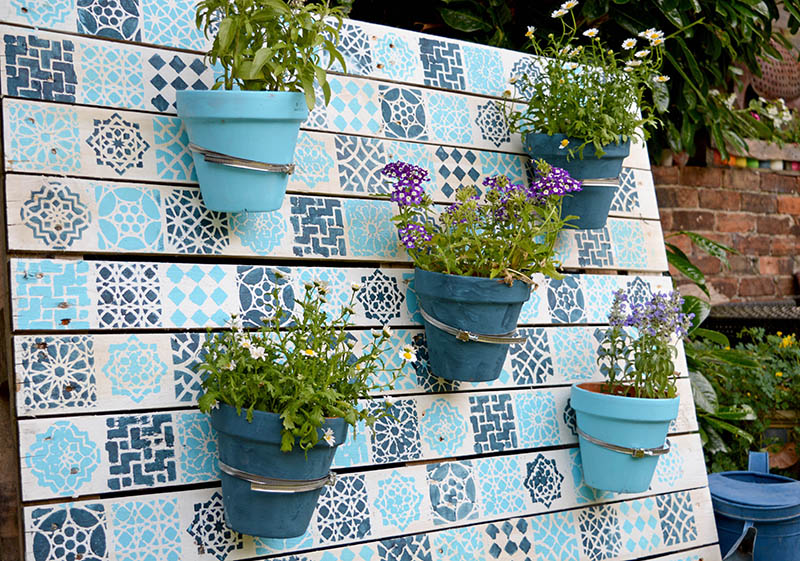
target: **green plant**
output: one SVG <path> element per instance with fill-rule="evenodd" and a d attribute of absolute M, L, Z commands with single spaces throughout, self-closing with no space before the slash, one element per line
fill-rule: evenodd
<path fill-rule="evenodd" d="M 389 327 L 372 331 L 373 338 L 359 357 L 354 354 L 354 337 L 348 333 L 355 298 L 360 286 L 354 283 L 349 303 L 334 315 L 325 310 L 327 289 L 323 282 L 306 283 L 303 300 L 297 302 L 301 312 L 289 317 L 282 308 L 278 289 L 271 293 L 272 300 L 265 308 L 276 310 L 256 332 L 243 330 L 233 317 L 231 328 L 210 336 L 204 347 L 206 353 L 197 370 L 204 375 L 203 385 L 204 392 L 199 401 L 200 411 L 208 413 L 221 402 L 236 408 L 239 415 L 244 409 L 249 422 L 255 410 L 279 414 L 283 424 L 281 450 L 290 451 L 296 442 L 306 451 L 317 443 L 319 429 L 327 417 L 340 417 L 354 427 L 361 420 L 371 427 L 375 420 L 375 409 L 358 408 L 358 400 L 369 399 L 371 392 L 391 389 L 404 362 L 416 360 L 413 348 L 406 346 L 401 352 L 402 365 L 395 369 L 387 368 L 382 355 L 385 345 L 391 336 Z M 379 370 L 392 378 L 385 384 L 373 383 L 372 377 Z"/>
<path fill-rule="evenodd" d="M 565 170 L 552 167 L 540 160 L 537 164 L 538 179 L 528 187 L 511 183 L 505 175 L 484 179 L 485 193 L 482 198 L 474 185 L 458 188 L 455 202 L 440 213 L 434 207 L 432 198 L 425 193 L 421 184 L 428 179 L 428 172 L 422 168 L 402 162 L 394 162 L 384 166 L 383 173 L 394 183 L 390 197 L 399 206 L 399 214 L 394 217 L 401 242 L 416 266 L 424 270 L 464 276 L 495 278 L 500 277 L 510 284 L 517 277 L 530 283 L 529 274 L 540 272 L 558 279 L 554 249 L 558 233 L 567 223 L 561 216 L 561 200 L 564 195 L 581 190 L 580 182 L 571 178 Z"/>
<path fill-rule="evenodd" d="M 214 85 L 214 90 L 222 87 L 227 90 L 238 88 L 242 90 L 304 92 L 309 110 L 315 106 L 315 81 L 321 87 L 326 106 L 331 96 L 326 69 L 337 60 L 344 69 L 346 63 L 337 48 L 342 21 L 343 8 L 330 6 L 328 2 L 305 4 L 301 1 L 293 1 L 287 4 L 284 0 L 201 0 L 197 7 L 196 24 L 207 36 L 218 26 L 212 46 L 207 55 L 212 64 L 221 64 L 223 72 Z"/>

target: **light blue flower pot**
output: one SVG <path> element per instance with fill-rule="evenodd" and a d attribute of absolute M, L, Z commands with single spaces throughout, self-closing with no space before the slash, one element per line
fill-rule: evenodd
<path fill-rule="evenodd" d="M 308 112 L 304 95 L 297 92 L 226 91 L 222 90 L 206 91 L 183 90 L 177 92 L 177 109 L 191 143 L 208 150 L 251 161 L 274 164 L 292 164 L 300 125 L 306 119 Z M 254 170 L 207 162 L 201 153 L 193 152 L 193 158 L 205 205 L 208 209 L 221 212 L 272 211 L 281 207 L 288 181 L 288 173 Z"/>
<path fill-rule="evenodd" d="M 668 399 L 655 399 L 635 398 L 599 393 L 600 383 L 583 382 L 572 386 L 570 402 L 576 413 L 576 421 L 579 429 L 593 438 L 619 446 L 631 448 L 657 448 L 664 445 L 670 424 L 678 415 L 679 397 Z M 638 458 L 597 445 L 580 436 L 579 440 L 583 469 L 584 480 L 588 486 L 603 490 L 628 493 L 647 491 L 660 456 L 647 456 Z"/>
<path fill-rule="evenodd" d="M 584 140 L 572 138 L 562 134 L 555 134 L 551 136 L 543 133 L 526 133 L 523 137 L 524 146 L 527 153 L 533 158 L 542 158 L 551 165 L 567 170 L 573 178 L 582 180 L 587 179 L 600 179 L 615 178 L 620 175 L 623 162 L 630 152 L 630 140 L 624 143 L 607 145 L 603 147 L 605 154 L 598 159 L 593 145 L 589 144 L 583 149 L 583 159 L 577 157 L 567 160 L 567 149 L 561 149 L 561 142 L 565 139 L 569 140 L 569 147 L 574 148 L 582 144 Z"/>
<path fill-rule="evenodd" d="M 218 435 L 219 457 L 220 461 L 242 472 L 277 479 L 304 480 L 320 479 L 328 474 L 337 447 L 346 440 L 347 426 L 342 418 L 328 419 L 319 433 L 321 439 L 324 429 L 333 428 L 336 445 L 332 447 L 322 440 L 306 453 L 296 445 L 291 452 L 285 453 L 280 451 L 282 422 L 279 415 L 255 410 L 252 422 L 247 422 L 245 410 L 240 417 L 233 406 L 221 405 L 211 413 L 211 422 Z M 221 477 L 225 520 L 228 526 L 240 533 L 262 537 L 281 538 L 297 537 L 304 534 L 316 507 L 317 501 L 322 489 L 292 493 L 253 491 L 249 481 L 221 472 Z"/>
<path fill-rule="evenodd" d="M 530 286 L 518 280 L 510 287 L 497 279 L 459 276 L 426 271 L 416 268 L 414 285 L 418 303 L 427 313 L 438 321 L 457 329 L 488 335 L 504 334 L 515 330 L 522 306 L 530 298 Z M 473 382 L 494 380 L 500 375 L 510 345 L 469 341 L 465 342 L 423 320 L 432 374 L 447 379 Z"/>

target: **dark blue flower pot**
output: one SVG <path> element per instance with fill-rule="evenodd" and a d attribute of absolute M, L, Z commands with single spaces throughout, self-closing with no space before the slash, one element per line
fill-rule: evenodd
<path fill-rule="evenodd" d="M 280 451 L 282 422 L 278 414 L 254 410 L 252 422 L 247 422 L 245 410 L 240 417 L 233 406 L 221 405 L 211 413 L 211 425 L 217 430 L 220 461 L 242 472 L 278 479 L 303 480 L 318 479 L 328 474 L 337 446 L 344 442 L 347 434 L 347 425 L 342 418 L 328 419 L 320 431 L 320 439 L 325 428 L 333 428 L 336 445 L 332 447 L 322 440 L 306 453 L 296 445 L 291 452 L 285 453 Z M 221 472 L 221 477 L 225 519 L 228 526 L 240 533 L 262 537 L 281 538 L 295 537 L 304 534 L 314 512 L 321 489 L 292 493 L 253 491 L 249 481 Z"/>
<path fill-rule="evenodd" d="M 549 135 L 542 133 L 526 133 L 523 137 L 524 147 L 530 157 L 535 159 L 542 158 L 551 165 L 567 170 L 573 178 L 582 180 L 587 179 L 601 179 L 616 178 L 620 175 L 623 162 L 630 152 L 630 140 L 624 143 L 607 145 L 603 147 L 605 153 L 598 159 L 594 146 L 590 144 L 584 148 L 582 160 L 579 156 L 567 160 L 568 149 L 582 145 L 583 141 L 560 134 Z M 561 142 L 565 139 L 569 140 L 568 148 L 562 149 Z"/>
<path fill-rule="evenodd" d="M 605 442 L 629 448 L 656 448 L 664 445 L 671 421 L 678 416 L 679 397 L 668 399 L 654 399 L 636 398 L 600 393 L 600 383 L 583 382 L 572 386 L 570 403 L 576 414 L 577 427 L 590 436 Z M 631 493 L 647 491 L 660 456 L 647 456 L 638 458 L 597 445 L 580 436 L 579 440 L 584 480 L 587 485 L 602 490 Z"/>
<path fill-rule="evenodd" d="M 608 183 L 588 184 L 584 183 L 581 191 L 566 195 L 562 200 L 562 217 L 566 217 L 571 215 L 579 217 L 569 221 L 569 224 L 580 230 L 605 228 L 609 211 L 618 188 L 616 184 Z"/>
<path fill-rule="evenodd" d="M 419 306 L 435 319 L 454 328 L 487 335 L 505 334 L 515 330 L 522 306 L 530 297 L 530 286 L 518 280 L 510 287 L 497 279 L 459 276 L 426 271 L 416 268 L 414 284 Z M 433 375 L 452 380 L 477 382 L 496 379 L 502 370 L 508 350 L 508 345 L 467 341 L 462 341 L 423 320 L 431 368 Z"/>
<path fill-rule="evenodd" d="M 256 162 L 275 164 L 292 164 L 300 125 L 307 117 L 308 111 L 304 95 L 298 92 L 216 91 L 181 90 L 177 92 L 177 113 L 182 120 L 191 143 L 208 150 Z M 272 211 L 281 207 L 288 181 L 288 173 L 254 170 L 207 162 L 202 154 L 194 151 L 193 158 L 205 206 L 211 210 L 223 212 Z"/>

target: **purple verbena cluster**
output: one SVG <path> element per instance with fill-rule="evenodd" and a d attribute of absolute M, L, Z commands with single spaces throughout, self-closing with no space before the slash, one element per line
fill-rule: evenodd
<path fill-rule="evenodd" d="M 488 188 L 487 199 L 494 201 L 496 208 L 494 212 L 496 218 L 504 221 L 509 219 L 508 204 L 510 200 L 520 194 L 524 195 L 526 198 L 530 198 L 527 188 L 524 185 L 511 183 L 507 176 L 503 175 L 496 175 L 498 176 L 488 177 L 483 180 L 482 184 Z M 511 218 L 517 218 L 516 215 Z"/>
<path fill-rule="evenodd" d="M 383 175 L 393 179 L 393 189 L 390 196 L 391 200 L 401 206 L 419 205 L 423 200 L 424 190 L 420 183 L 430 180 L 428 171 L 423 168 L 401 161 L 397 161 L 386 164 L 382 170 Z"/>
<path fill-rule="evenodd" d="M 424 243 L 429 241 L 433 238 L 425 227 L 425 226 L 417 224 L 409 224 L 399 228 L 398 233 L 401 243 L 408 249 L 420 249 Z"/>
<path fill-rule="evenodd" d="M 538 178 L 530 186 L 528 190 L 528 195 L 539 202 L 543 202 L 551 196 L 563 196 L 567 194 L 578 192 L 582 190 L 582 183 L 578 180 L 572 178 L 566 170 L 553 166 L 545 177 L 537 173 Z"/>
<path fill-rule="evenodd" d="M 636 328 L 640 333 L 670 339 L 674 336 L 681 338 L 686 336 L 695 315 L 692 313 L 686 314 L 682 312 L 683 300 L 677 290 L 669 293 L 654 293 L 650 299 L 643 301 L 634 301 L 622 290 L 618 290 L 614 295 L 614 299 L 609 316 L 610 326 L 619 328 L 630 327 Z"/>

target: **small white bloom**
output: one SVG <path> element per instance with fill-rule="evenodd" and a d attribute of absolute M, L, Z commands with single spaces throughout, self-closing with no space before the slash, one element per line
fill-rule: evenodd
<path fill-rule="evenodd" d="M 622 49 L 629 50 L 636 46 L 637 40 L 633 38 L 630 38 L 623 41 L 622 45 Z"/>
<path fill-rule="evenodd" d="M 760 96 L 759 95 L 758 99 L 762 104 L 766 104 L 768 103 L 766 99 L 764 97 Z"/>
<path fill-rule="evenodd" d="M 578 4 L 577 0 L 568 0 L 561 5 L 561 9 L 566 10 L 570 10 L 578 5 Z"/>
<path fill-rule="evenodd" d="M 592 28 L 585 30 L 583 33 L 583 35 L 590 38 L 594 38 L 598 36 L 599 32 L 600 31 L 596 28 Z"/>
<path fill-rule="evenodd" d="M 392 332 L 391 328 L 387 325 L 385 325 L 384 327 L 383 325 L 382 331 L 383 335 L 387 337 L 391 337 L 392 336 Z"/>
<path fill-rule="evenodd" d="M 766 108 L 766 111 L 767 115 L 774 118 L 778 115 L 778 109 L 775 105 L 771 105 Z"/>
<path fill-rule="evenodd" d="M 626 66 L 629 67 L 637 67 L 641 65 L 643 61 L 639 60 L 630 60 L 626 61 Z"/>
<path fill-rule="evenodd" d="M 664 83 L 668 81 L 669 81 L 670 77 L 669 76 L 661 75 L 654 78 L 654 81 L 658 83 Z"/>
<path fill-rule="evenodd" d="M 393 398 L 390 396 L 386 396 L 384 400 L 384 402 L 387 407 L 391 407 L 394 406 L 397 401 L 397 400 Z"/>
<path fill-rule="evenodd" d="M 578 64 L 574 62 L 570 62 L 566 64 L 566 68 L 570 70 L 575 70 L 578 66 Z"/>
<path fill-rule="evenodd" d="M 552 12 L 551 15 L 552 18 L 558 18 L 562 17 L 568 13 L 569 12 L 565 9 L 561 8 Z"/>
<path fill-rule="evenodd" d="M 629 66 L 627 66 L 623 68 L 623 71 L 628 72 L 632 72 L 633 70 L 633 68 Z"/>
<path fill-rule="evenodd" d="M 258 346 L 254 346 L 250 348 L 250 354 L 253 359 L 259 360 L 264 359 L 266 355 L 266 350 L 262 347 Z"/>
<path fill-rule="evenodd" d="M 328 428 L 324 430 L 323 440 L 331 447 L 333 447 L 336 443 L 333 430 L 332 428 Z"/>
<path fill-rule="evenodd" d="M 400 351 L 399 355 L 401 359 L 407 362 L 416 362 L 417 358 L 415 353 L 413 349 L 409 349 L 405 347 Z"/>
<path fill-rule="evenodd" d="M 227 370 L 231 371 L 235 370 L 236 366 L 236 362 L 232 360 L 228 363 Z"/>
<path fill-rule="evenodd" d="M 720 91 L 719 90 L 714 88 L 709 90 L 709 95 L 715 96 L 719 96 L 720 95 Z"/>
<path fill-rule="evenodd" d="M 317 353 L 312 349 L 304 349 L 300 351 L 302 355 L 309 357 L 316 357 Z"/>
<path fill-rule="evenodd" d="M 381 336 L 382 332 L 381 330 L 373 329 L 371 329 L 371 335 L 375 338 L 377 338 Z"/>
<path fill-rule="evenodd" d="M 736 95 L 735 93 L 731 93 L 726 99 L 725 101 L 725 105 L 730 109 L 732 109 L 736 100 Z"/>
<path fill-rule="evenodd" d="M 564 139 L 560 142 L 559 146 L 559 150 L 563 150 L 564 149 L 568 146 L 569 142 L 569 140 L 568 139 Z"/>
<path fill-rule="evenodd" d="M 216 399 L 212 405 L 211 404 L 211 408 L 212 410 L 216 409 L 219 409 L 219 401 L 217 400 Z"/>
<path fill-rule="evenodd" d="M 250 349 L 252 345 L 250 339 L 246 337 L 242 337 L 239 341 L 240 346 L 246 349 Z"/>
<path fill-rule="evenodd" d="M 351 284 L 351 288 L 353 291 L 357 291 L 361 289 L 362 288 L 362 284 L 358 283 L 353 283 Z"/>
<path fill-rule="evenodd" d="M 355 341 L 351 339 L 348 339 L 344 342 L 346 342 L 346 344 L 349 349 L 353 349 L 355 345 Z"/>
<path fill-rule="evenodd" d="M 637 51 L 634 55 L 635 57 L 639 58 L 643 58 L 650 54 L 650 50 L 646 49 L 642 49 L 644 50 Z"/>
<path fill-rule="evenodd" d="M 568 45 L 559 50 L 559 54 L 563 56 L 564 55 L 570 54 L 570 49 L 569 45 Z"/>
<path fill-rule="evenodd" d="M 527 30 L 525 34 L 526 37 L 532 38 L 535 32 L 535 29 L 537 29 L 533 26 L 527 26 Z"/>
<path fill-rule="evenodd" d="M 658 46 L 664 43 L 664 39 L 660 37 L 658 37 L 650 41 L 651 46 Z"/>

